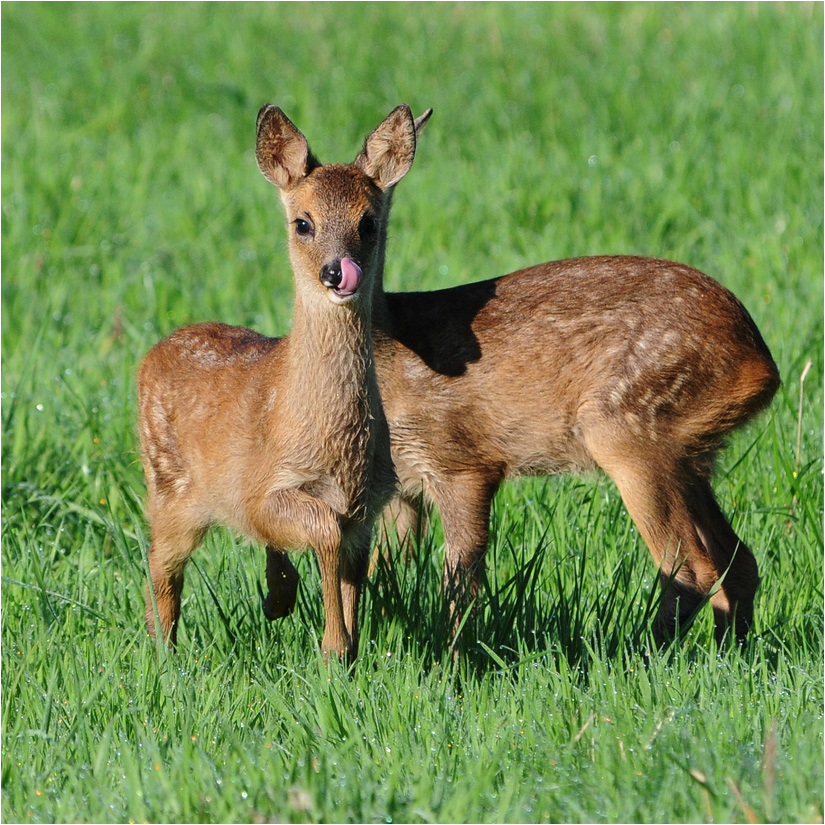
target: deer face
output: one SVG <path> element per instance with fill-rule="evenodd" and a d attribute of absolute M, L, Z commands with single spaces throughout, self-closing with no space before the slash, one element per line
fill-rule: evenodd
<path fill-rule="evenodd" d="M 299 298 L 311 298 L 323 294 L 336 305 L 357 304 L 360 295 L 371 296 L 372 285 L 383 264 L 387 220 L 393 188 L 410 169 L 414 157 L 416 126 L 408 106 L 399 106 L 369 135 L 361 152 L 352 164 L 322 166 L 311 152 L 305 138 L 278 107 L 267 105 L 258 112 L 256 158 L 263 175 L 280 189 L 289 227 L 289 249 Z"/>
<path fill-rule="evenodd" d="M 332 165 L 317 168 L 287 190 L 281 192 L 288 223 L 290 259 L 295 273 L 296 287 L 305 294 L 313 290 L 322 292 L 335 304 L 345 304 L 370 295 L 385 243 L 388 198 L 367 175 L 353 166 Z"/>

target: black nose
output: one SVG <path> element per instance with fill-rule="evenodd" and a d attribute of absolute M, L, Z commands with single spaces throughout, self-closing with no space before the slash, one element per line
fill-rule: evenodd
<path fill-rule="evenodd" d="M 342 280 L 342 274 L 340 260 L 330 264 L 326 264 L 321 267 L 320 276 L 320 280 L 324 286 L 331 288 L 337 288 L 340 284 Z"/>

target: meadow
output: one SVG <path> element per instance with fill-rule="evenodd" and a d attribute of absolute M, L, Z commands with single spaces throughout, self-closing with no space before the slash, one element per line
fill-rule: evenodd
<path fill-rule="evenodd" d="M 823 4 L 4 3 L 2 19 L 2 822 L 823 822 Z M 386 266 L 390 290 L 430 289 L 491 277 L 547 260 L 590 254 L 635 253 L 685 261 L 718 279 L 748 306 L 778 364 L 784 382 L 768 412 L 734 437 L 721 457 L 715 484 L 723 510 L 756 555 L 762 578 L 751 641 L 742 653 L 717 655 L 709 610 L 666 652 L 651 647 L 650 624 L 658 597 L 657 574 L 613 484 L 603 478 L 540 478 L 508 483 L 495 500 L 487 581 L 462 649 L 454 652 L 439 589 L 444 537 L 434 515 L 410 564 L 379 565 L 366 588 L 359 664 L 350 674 L 318 653 L 323 626 L 318 569 L 310 553 L 297 558 L 303 581 L 295 614 L 270 625 L 260 610 L 265 554 L 225 531 L 213 530 L 188 567 L 178 653 L 158 649 L 145 633 L 143 610 L 147 536 L 143 474 L 137 450 L 135 371 L 140 358 L 158 339 L 190 321 L 219 320 L 279 336 L 290 329 L 291 284 L 281 207 L 253 161 L 255 116 L 266 101 L 281 105 L 322 160 L 350 161 L 372 128 L 398 103 L 434 109 L 411 172 L 396 190 Z"/>

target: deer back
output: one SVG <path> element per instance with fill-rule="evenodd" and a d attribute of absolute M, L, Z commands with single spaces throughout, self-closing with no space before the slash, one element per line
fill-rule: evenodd
<path fill-rule="evenodd" d="M 398 472 L 420 490 L 422 477 L 486 466 L 497 476 L 590 470 L 595 466 L 581 436 L 582 421 L 597 418 L 635 432 L 646 449 L 693 455 L 718 448 L 727 434 L 766 406 L 778 385 L 778 373 L 769 352 L 747 311 L 728 290 L 693 268 L 665 261 L 630 257 L 597 257 L 547 263 L 497 279 L 432 292 L 386 294 L 376 352 L 385 408 L 393 433 Z"/>

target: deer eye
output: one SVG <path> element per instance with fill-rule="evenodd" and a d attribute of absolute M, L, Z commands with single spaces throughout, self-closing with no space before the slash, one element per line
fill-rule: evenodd
<path fill-rule="evenodd" d="M 294 222 L 296 234 L 302 237 L 307 237 L 313 234 L 313 228 L 310 222 L 301 218 L 297 218 Z"/>
<path fill-rule="evenodd" d="M 379 222 L 373 215 L 364 215 L 360 222 L 359 230 L 362 237 L 369 239 L 373 239 L 378 235 Z"/>

